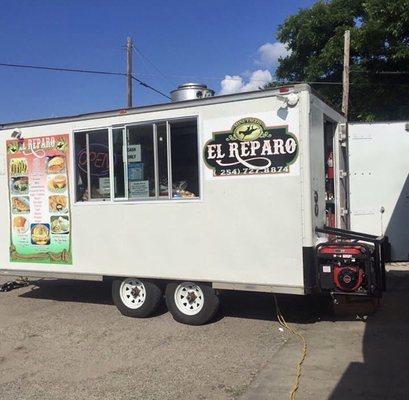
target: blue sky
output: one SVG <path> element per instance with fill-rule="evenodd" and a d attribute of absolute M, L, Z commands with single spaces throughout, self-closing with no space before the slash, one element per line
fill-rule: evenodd
<path fill-rule="evenodd" d="M 134 72 L 136 76 L 166 93 L 185 81 L 201 81 L 220 93 L 249 90 L 264 82 L 274 71 L 277 56 L 285 53 L 285 48 L 276 43 L 276 28 L 286 17 L 312 4 L 314 0 L 166 0 L 144 0 L 124 1 L 118 0 L 24 1 L 0 0 L 0 62 L 92 69 L 124 72 L 126 67 L 124 46 L 128 35 L 133 37 L 135 44 L 167 77 L 162 76 L 147 62 L 138 55 L 134 55 Z M 126 103 L 126 83 L 123 77 L 98 76 L 68 73 L 0 68 L 0 123 L 30 119 L 76 114 L 124 107 Z M 167 100 L 135 83 L 134 90 L 134 106 L 159 103 Z"/>

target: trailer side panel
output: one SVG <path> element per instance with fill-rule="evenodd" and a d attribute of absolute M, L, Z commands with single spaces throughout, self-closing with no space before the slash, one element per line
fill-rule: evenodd
<path fill-rule="evenodd" d="M 110 276 L 132 276 L 165 279 L 205 281 L 236 284 L 272 285 L 284 288 L 284 292 L 303 291 L 303 246 L 312 239 L 303 237 L 300 159 L 308 156 L 308 148 L 300 152 L 286 173 L 233 176 L 216 176 L 203 159 L 203 148 L 217 133 L 229 131 L 238 120 L 249 117 L 261 120 L 267 128 L 287 129 L 299 142 L 302 128 L 299 105 L 287 109 L 285 116 L 280 111 L 284 103 L 275 96 L 259 98 L 198 106 L 138 114 L 59 123 L 20 128 L 23 138 L 60 134 L 68 134 L 73 149 L 73 131 L 187 117 L 197 118 L 198 122 L 201 195 L 199 199 L 185 200 L 75 202 L 75 187 L 79 181 L 75 175 L 75 154 L 71 153 L 71 163 L 69 168 L 72 228 L 72 264 L 35 264 L 10 262 L 10 210 L 8 196 L 10 182 L 6 170 L 4 155 L 7 140 L 11 137 L 12 129 L 3 131 L 0 141 L 2 160 L 0 180 L 1 201 L 0 212 L 3 223 L 0 232 L 0 264 L 2 269 L 42 272 L 46 274 L 82 274 Z"/>

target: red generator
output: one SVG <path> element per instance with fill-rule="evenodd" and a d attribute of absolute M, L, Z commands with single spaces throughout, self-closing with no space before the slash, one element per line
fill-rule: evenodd
<path fill-rule="evenodd" d="M 379 238 L 373 236 L 327 227 L 323 229 L 329 234 L 332 240 L 318 245 L 316 249 L 317 275 L 318 285 L 321 292 L 326 292 L 332 295 L 342 294 L 380 297 L 385 288 L 385 266 L 386 256 L 385 237 Z"/>

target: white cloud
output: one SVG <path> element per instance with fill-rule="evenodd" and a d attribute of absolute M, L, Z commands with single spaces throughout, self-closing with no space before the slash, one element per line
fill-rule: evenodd
<path fill-rule="evenodd" d="M 284 44 L 280 42 L 270 43 L 268 42 L 259 47 L 258 52 L 259 59 L 256 60 L 256 64 L 268 68 L 277 67 L 279 58 L 284 57 L 290 54 L 290 51 L 286 48 Z"/>
<path fill-rule="evenodd" d="M 257 90 L 262 87 L 273 79 L 270 71 L 266 70 L 257 70 L 251 73 L 247 81 L 242 77 L 237 75 L 231 76 L 227 74 L 221 82 L 221 88 L 220 95 L 251 91 Z"/>
<path fill-rule="evenodd" d="M 248 83 L 247 83 L 243 86 L 241 91 L 243 92 L 257 90 L 261 87 L 265 86 L 268 82 L 271 82 L 273 78 L 269 70 L 255 70 L 251 75 Z"/>
<path fill-rule="evenodd" d="M 230 94 L 240 92 L 243 85 L 243 78 L 241 77 L 236 75 L 232 76 L 228 75 L 225 75 L 225 77 L 221 82 L 221 89 L 220 94 Z"/>
<path fill-rule="evenodd" d="M 254 63 L 262 68 L 252 72 L 246 72 L 239 75 L 225 75 L 225 78 L 220 82 L 221 88 L 219 95 L 257 90 L 262 87 L 267 83 L 273 80 L 272 74 L 269 69 L 275 70 L 278 65 L 278 59 L 281 57 L 285 57 L 291 53 L 285 46 L 283 43 L 279 42 L 270 43 L 268 42 L 259 47 L 257 51 L 257 57 L 254 61 Z"/>

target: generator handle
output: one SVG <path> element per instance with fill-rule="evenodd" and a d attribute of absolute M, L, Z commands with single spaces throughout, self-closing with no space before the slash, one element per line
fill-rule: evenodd
<path fill-rule="evenodd" d="M 387 236 L 379 236 L 358 232 L 337 228 L 325 226 L 322 228 L 315 227 L 315 231 L 318 233 L 322 233 L 329 234 L 341 237 L 350 239 L 354 239 L 366 241 L 374 243 L 381 243 L 388 240 Z"/>

